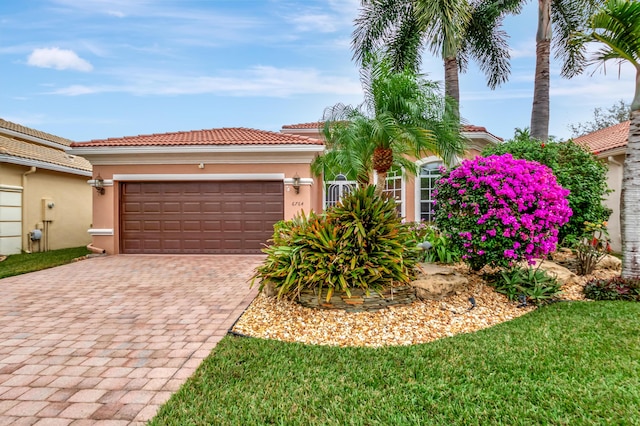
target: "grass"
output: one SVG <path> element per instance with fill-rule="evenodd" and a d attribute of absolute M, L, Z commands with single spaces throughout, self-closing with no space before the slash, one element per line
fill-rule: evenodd
<path fill-rule="evenodd" d="M 518 425 L 541 424 L 640 424 L 640 302 L 573 302 L 548 305 L 517 319 L 476 333 L 457 336 L 422 345 L 373 349 L 324 347 L 228 336 L 223 339 L 190 379 L 161 409 L 150 425 L 274 424 L 370 425 L 493 424 Z"/>
<path fill-rule="evenodd" d="M 0 278 L 8 277 L 58 266 L 72 262 L 76 258 L 81 257 L 90 253 L 84 246 L 79 247 L 26 254 L 9 255 L 3 262 L 0 262 Z"/>

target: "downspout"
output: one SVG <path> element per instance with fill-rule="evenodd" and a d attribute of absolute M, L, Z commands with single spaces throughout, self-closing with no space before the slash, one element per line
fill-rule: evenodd
<path fill-rule="evenodd" d="M 22 243 L 23 249 L 27 254 L 32 252 L 29 250 L 24 250 L 24 235 L 27 235 L 28 239 L 28 233 L 24 230 L 29 228 L 26 226 L 27 214 L 27 176 L 36 172 L 37 170 L 36 166 L 31 166 L 30 169 L 22 174 L 22 226 L 23 238 Z"/>

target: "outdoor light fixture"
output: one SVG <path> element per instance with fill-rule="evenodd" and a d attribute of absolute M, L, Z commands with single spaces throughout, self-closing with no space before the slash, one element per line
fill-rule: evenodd
<path fill-rule="evenodd" d="M 94 184 L 95 188 L 98 193 L 98 194 L 103 195 L 105 194 L 104 181 L 104 180 L 98 173 L 98 175 L 94 180 Z"/>
<path fill-rule="evenodd" d="M 299 194 L 300 188 L 300 184 L 301 180 L 300 176 L 296 173 L 293 177 L 293 181 L 292 185 L 294 189 L 296 194 Z"/>

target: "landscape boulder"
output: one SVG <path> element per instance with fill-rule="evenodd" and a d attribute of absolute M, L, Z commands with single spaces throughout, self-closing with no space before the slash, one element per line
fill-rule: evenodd
<path fill-rule="evenodd" d="M 622 267 L 622 261 L 618 258 L 614 256 L 607 254 L 597 263 L 595 269 L 600 270 L 607 270 L 620 271 Z"/>
<path fill-rule="evenodd" d="M 468 279 L 454 270 L 434 263 L 424 263 L 419 265 L 419 275 L 411 284 L 416 290 L 416 295 L 418 298 L 432 300 L 441 300 L 462 290 L 468 283 Z"/>

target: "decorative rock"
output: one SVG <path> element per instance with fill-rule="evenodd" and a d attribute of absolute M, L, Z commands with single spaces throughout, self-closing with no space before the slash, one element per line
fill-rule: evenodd
<path fill-rule="evenodd" d="M 595 270 L 605 270 L 620 271 L 622 267 L 622 261 L 618 258 L 614 256 L 610 255 L 605 255 L 596 265 Z"/>
<path fill-rule="evenodd" d="M 431 263 L 419 264 L 420 273 L 417 279 L 411 282 L 411 286 L 415 287 L 417 298 L 431 300 L 440 300 L 457 293 L 463 289 L 468 283 L 468 279 L 452 269 Z"/>
<path fill-rule="evenodd" d="M 273 283 L 269 282 L 266 282 L 261 291 L 265 296 L 269 297 L 273 297 L 277 295 L 277 292 Z"/>

